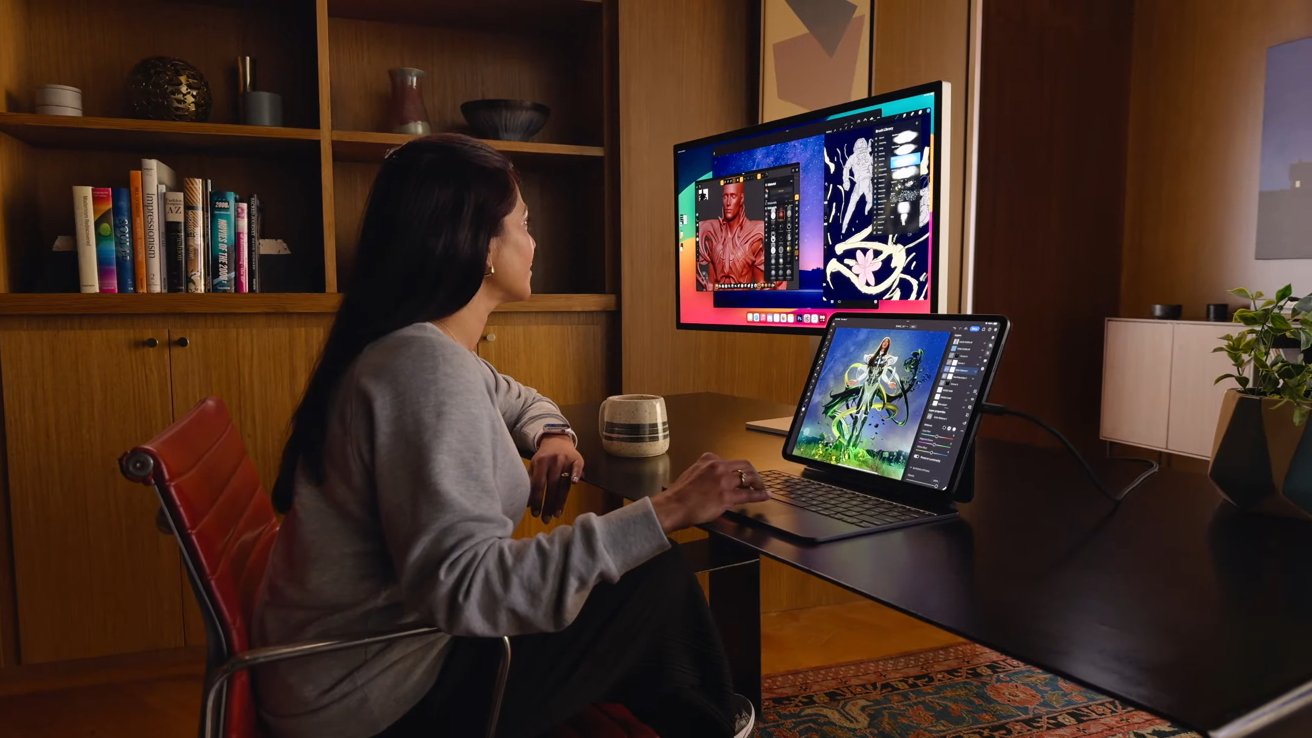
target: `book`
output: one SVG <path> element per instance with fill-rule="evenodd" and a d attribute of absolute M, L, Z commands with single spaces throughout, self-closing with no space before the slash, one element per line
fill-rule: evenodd
<path fill-rule="evenodd" d="M 212 253 L 211 240 L 211 199 L 213 190 L 211 178 L 202 178 L 201 202 L 202 212 L 201 216 L 203 248 L 202 253 L 208 255 Z M 211 270 L 212 264 L 208 256 L 201 263 L 201 274 L 205 292 L 213 292 L 213 275 Z"/>
<path fill-rule="evenodd" d="M 186 177 L 183 182 L 184 206 L 184 226 L 186 291 L 190 293 L 205 293 L 204 268 L 206 259 L 204 231 L 202 220 L 204 209 L 201 203 L 203 184 L 200 178 Z"/>
<path fill-rule="evenodd" d="M 144 240 L 144 211 L 143 202 L 144 198 L 142 176 L 142 172 L 138 170 L 131 170 L 129 181 L 131 228 L 132 262 L 133 266 L 135 291 L 143 293 L 148 291 L 147 275 L 148 269 Z"/>
<path fill-rule="evenodd" d="M 143 217 L 144 225 L 143 232 L 146 255 L 148 292 L 168 291 L 167 255 L 163 253 L 164 244 L 163 235 L 163 203 L 161 191 L 175 190 L 177 186 L 176 176 L 173 170 L 158 159 L 142 158 L 141 163 Z"/>
<path fill-rule="evenodd" d="M 117 274 L 112 209 L 112 192 L 110 188 L 92 187 L 92 214 L 96 247 L 96 255 L 98 286 L 98 291 L 102 293 L 117 293 Z"/>
<path fill-rule="evenodd" d="M 250 292 L 255 293 L 260 291 L 259 273 L 260 249 L 260 241 L 262 233 L 262 222 L 263 218 L 262 204 L 257 194 L 253 194 L 248 198 L 247 211 L 247 241 L 249 245 L 248 274 L 248 288 Z"/>
<path fill-rule="evenodd" d="M 237 201 L 235 205 L 235 263 L 234 268 L 235 280 L 234 291 L 238 293 L 247 293 L 249 289 L 249 283 L 248 204 L 242 201 Z"/>
<path fill-rule="evenodd" d="M 117 293 L 131 293 L 135 291 L 135 275 L 133 259 L 132 208 L 129 188 L 117 187 L 111 189 L 112 236 L 114 243 Z"/>
<path fill-rule="evenodd" d="M 99 281 L 96 257 L 96 237 L 94 223 L 92 200 L 92 188 L 88 186 L 72 186 L 73 197 L 74 231 L 77 250 L 79 288 L 82 293 L 99 293 Z"/>
<path fill-rule="evenodd" d="M 185 217 L 185 209 L 184 194 L 179 191 L 167 191 L 162 194 L 164 205 L 164 230 L 163 250 L 166 264 L 166 284 L 168 292 L 186 292 L 186 246 L 184 225 Z"/>
<path fill-rule="evenodd" d="M 235 232 L 234 214 L 235 208 L 235 193 L 219 191 L 211 193 L 210 206 L 210 253 L 212 272 L 212 292 L 233 292 L 234 282 L 232 273 Z"/>

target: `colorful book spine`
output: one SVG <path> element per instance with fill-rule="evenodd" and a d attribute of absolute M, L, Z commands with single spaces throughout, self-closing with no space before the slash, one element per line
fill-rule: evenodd
<path fill-rule="evenodd" d="M 116 284 L 118 293 L 131 293 L 135 291 L 133 255 L 131 198 L 129 188 L 115 187 L 112 191 L 111 211 L 115 249 Z"/>
<path fill-rule="evenodd" d="M 260 292 L 259 270 L 260 252 L 260 243 L 263 213 L 261 201 L 257 195 L 253 194 L 248 198 L 247 216 L 248 224 L 247 229 L 248 233 L 247 238 L 249 246 L 248 272 L 248 290 L 253 293 Z"/>
<path fill-rule="evenodd" d="M 161 292 L 164 288 L 163 272 L 161 267 L 163 208 L 159 193 L 158 172 L 155 159 L 141 159 L 141 176 L 143 227 L 142 231 L 147 265 L 147 292 Z"/>
<path fill-rule="evenodd" d="M 235 235 L 235 195 L 231 192 L 213 192 L 210 201 L 211 262 L 213 279 L 212 283 L 214 292 L 233 292 L 234 284 L 232 272 Z"/>
<path fill-rule="evenodd" d="M 234 219 L 235 227 L 235 293 L 247 293 L 249 289 L 248 278 L 249 274 L 248 213 L 248 206 L 246 202 L 238 201 L 235 205 L 235 215 Z"/>
<path fill-rule="evenodd" d="M 92 186 L 72 186 L 73 196 L 74 230 L 76 240 L 80 293 L 99 293 L 99 279 L 97 269 L 96 240 L 92 199 Z"/>
<path fill-rule="evenodd" d="M 204 273 L 205 257 L 203 232 L 206 228 L 201 224 L 204 210 L 201 203 L 203 188 L 202 181 L 198 178 L 186 177 L 184 181 L 184 235 L 186 250 L 185 257 L 186 291 L 190 293 L 201 293 L 205 291 Z"/>
<path fill-rule="evenodd" d="M 96 246 L 96 256 L 99 293 L 114 293 L 118 292 L 114 231 L 113 233 L 112 192 L 110 188 L 94 187 L 92 191 L 92 213 Z"/>
<path fill-rule="evenodd" d="M 144 293 L 148 291 L 148 269 L 147 256 L 145 248 L 144 217 L 144 198 L 142 174 L 141 170 L 131 170 L 129 182 L 131 213 L 132 239 L 132 254 L 135 292 Z"/>
<path fill-rule="evenodd" d="M 164 207 L 164 252 L 166 259 L 166 283 L 168 292 L 186 292 L 186 267 L 185 210 L 184 193 L 177 191 L 162 192 Z"/>

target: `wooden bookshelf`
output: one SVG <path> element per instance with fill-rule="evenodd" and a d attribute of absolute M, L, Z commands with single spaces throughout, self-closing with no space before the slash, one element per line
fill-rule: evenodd
<path fill-rule="evenodd" d="M 411 65 L 426 70 L 423 92 L 433 131 L 469 132 L 459 104 L 481 98 L 529 99 L 550 107 L 548 123 L 530 142 L 488 141 L 515 161 L 537 240 L 532 299 L 500 307 L 476 350 L 502 371 L 564 403 L 595 401 L 618 389 L 618 245 L 615 144 L 617 38 L 604 3 L 585 0 L 288 0 L 261 4 L 245 0 L 6 0 L 0 3 L 0 298 L 0 514 L 0 578 L 0 668 L 201 645 L 204 638 L 171 541 L 156 534 L 151 493 L 117 477 L 113 462 L 124 450 L 147 439 L 209 393 L 224 397 L 265 481 L 276 467 L 288 419 L 316 362 L 349 275 L 368 192 L 386 151 L 411 137 L 387 132 L 388 68 Z M 123 187 L 142 158 L 160 158 L 181 177 L 210 177 L 216 189 L 259 195 L 265 207 L 264 237 L 285 240 L 293 255 L 261 263 L 261 282 L 284 292 L 252 294 L 76 294 L 76 255 L 52 247 L 73 233 L 71 186 Z M 206 122 L 147 121 L 129 117 L 123 89 L 129 70 L 143 57 L 181 57 L 202 71 L 213 93 L 213 111 Z M 256 88 L 282 94 L 285 128 L 243 126 L 237 112 L 233 69 L 239 54 L 256 59 Z M 82 88 L 84 118 L 34 115 L 34 89 L 49 82 Z"/>

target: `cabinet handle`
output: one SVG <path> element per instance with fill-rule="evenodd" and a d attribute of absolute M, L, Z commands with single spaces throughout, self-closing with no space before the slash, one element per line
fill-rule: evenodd
<path fill-rule="evenodd" d="M 149 337 L 143 341 L 144 346 L 148 348 L 154 348 L 158 347 L 159 343 L 158 339 L 154 337 Z"/>
<path fill-rule="evenodd" d="M 180 347 L 185 348 L 189 346 L 190 342 L 188 338 L 184 336 L 177 339 L 176 345 Z"/>
<path fill-rule="evenodd" d="M 484 341 L 489 342 L 496 342 L 497 338 L 495 333 L 487 333 L 483 338 Z"/>

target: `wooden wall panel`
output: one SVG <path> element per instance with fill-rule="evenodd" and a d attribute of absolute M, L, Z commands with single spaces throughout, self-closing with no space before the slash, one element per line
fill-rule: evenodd
<path fill-rule="evenodd" d="M 945 205 L 947 231 L 946 278 L 939 281 L 947 286 L 943 291 L 945 311 L 957 311 L 961 303 L 963 263 L 964 206 L 969 192 L 966 186 L 967 123 L 971 102 L 968 98 L 970 43 L 970 18 L 975 0 L 877 0 L 875 30 L 876 41 L 872 72 L 876 94 L 937 80 L 946 80 L 951 84 L 950 155 L 947 184 L 942 195 Z"/>
<path fill-rule="evenodd" d="M 1132 0 L 985 0 L 983 21 L 974 300 L 975 311 L 1003 313 L 1012 319 L 1012 330 L 991 399 L 1038 415 L 1084 445 L 1097 443 L 1104 318 L 1117 314 L 1118 298 L 1132 15 Z M 1051 443 L 1045 434 L 1013 419 L 990 418 L 982 425 L 982 435 Z"/>
<path fill-rule="evenodd" d="M 756 2 L 741 0 L 708 3 L 700 0 L 677 0 L 659 3 L 629 2 L 619 3 L 620 236 L 623 366 L 623 391 L 667 394 L 708 390 L 795 403 L 814 350 L 815 340 L 803 337 L 675 330 L 673 186 L 672 148 L 675 143 L 749 125 L 757 121 L 756 76 L 758 37 Z"/>
<path fill-rule="evenodd" d="M 4 43 L 0 45 L 0 111 L 11 112 L 29 109 L 30 101 L 24 98 L 30 97 L 27 72 L 28 60 L 25 34 L 7 31 Z M 12 0 L 0 3 L 0 29 L 22 29 L 27 27 L 27 15 L 26 3 Z"/>
<path fill-rule="evenodd" d="M 1128 169 L 1126 190 L 1121 315 L 1145 318 L 1152 303 L 1181 303 L 1185 319 L 1203 319 L 1206 302 L 1239 302 L 1225 293 L 1229 288 L 1242 286 L 1271 293 L 1290 281 L 1300 293 L 1312 290 L 1312 260 L 1256 260 L 1255 247 L 1266 51 L 1269 46 L 1312 35 L 1312 4 L 1304 0 L 1138 0 L 1135 6 Z"/>

